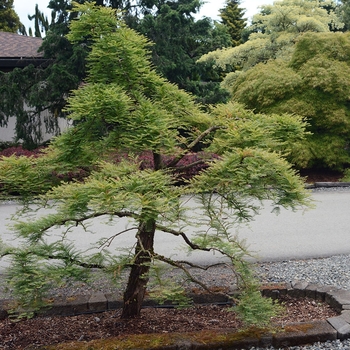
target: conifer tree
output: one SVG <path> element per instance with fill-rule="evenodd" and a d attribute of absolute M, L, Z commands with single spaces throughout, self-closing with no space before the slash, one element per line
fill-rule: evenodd
<path fill-rule="evenodd" d="M 11 0 L 1 0 L 0 3 L 0 31 L 11 32 L 15 33 L 21 30 L 23 27 L 17 14 L 14 10 L 13 2 L 15 1 Z"/>
<path fill-rule="evenodd" d="M 2 158 L 0 162 L 0 185 L 3 193 L 15 192 L 24 196 L 27 203 L 35 203 L 37 208 L 51 207 L 55 210 L 34 219 L 25 217 L 26 209 L 19 214 L 19 221 L 14 224 L 14 230 L 25 243 L 17 248 L 1 246 L 0 255 L 12 257 L 12 265 L 8 272 L 11 285 L 22 306 L 40 306 L 44 291 L 68 275 L 81 279 L 86 269 L 97 268 L 106 271 L 115 279 L 124 269 L 129 269 L 128 283 L 124 295 L 123 319 L 139 315 L 152 270 L 166 264 L 183 271 L 185 280 L 190 280 L 205 288 L 205 284 L 194 276 L 189 267 L 209 268 L 158 253 L 154 244 L 156 239 L 166 240 L 169 235 L 178 239 L 190 249 L 219 254 L 232 265 L 233 280 L 242 290 L 242 299 L 237 301 L 242 313 L 248 312 L 250 323 L 266 324 L 274 310 L 271 301 L 261 298 L 256 281 L 245 258 L 249 253 L 237 236 L 234 228 L 239 222 L 249 221 L 258 210 L 260 201 L 269 200 L 276 208 L 283 207 L 297 208 L 308 203 L 308 196 L 300 179 L 283 158 L 292 144 L 303 139 L 305 124 L 295 116 L 258 116 L 236 104 L 219 105 L 210 114 L 204 113 L 188 94 L 155 73 L 149 60 L 148 41 L 125 25 L 112 9 L 87 3 L 76 7 L 80 14 L 79 19 L 72 22 L 68 39 L 74 43 L 86 42 L 89 37 L 90 52 L 87 59 L 88 71 L 87 80 L 69 96 L 67 111 L 73 123 L 73 127 L 57 138 L 42 157 L 29 159 L 21 157 Z M 89 220 L 106 220 L 112 224 L 124 218 L 130 221 L 129 225 L 98 241 L 88 252 L 73 246 L 69 236 L 82 226 L 89 235 Z M 169 295 L 177 299 L 184 295 L 177 284 L 162 283 Z M 136 241 L 131 247 L 118 246 L 118 238 L 130 234 Z M 78 181 L 67 181 L 82 171 L 86 175 Z M 50 230 L 59 227 L 58 237 L 56 241 Z M 195 207 L 189 208 L 187 203 L 191 197 Z"/>
<path fill-rule="evenodd" d="M 223 24 L 228 27 L 228 31 L 232 39 L 232 47 L 236 46 L 242 43 L 242 32 L 246 25 L 246 20 L 247 19 L 243 18 L 245 10 L 239 7 L 240 1 L 234 0 L 226 0 L 226 6 L 220 10 L 220 16 Z"/>
<path fill-rule="evenodd" d="M 30 36 L 33 36 L 33 33 L 35 37 L 42 37 L 42 33 L 46 33 L 48 31 L 49 27 L 49 23 L 48 19 L 45 15 L 44 13 L 39 10 L 38 4 L 36 4 L 35 9 L 35 11 L 33 15 L 28 15 L 28 19 L 31 21 L 34 20 L 34 34 L 31 28 L 27 29 Z"/>

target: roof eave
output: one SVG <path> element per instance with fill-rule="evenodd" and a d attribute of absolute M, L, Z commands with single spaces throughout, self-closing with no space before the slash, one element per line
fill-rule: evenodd
<path fill-rule="evenodd" d="M 41 57 L 37 57 L 29 58 L 23 57 L 25 58 L 0 58 L 0 70 L 4 68 L 6 69 L 23 68 L 31 64 L 35 66 L 46 65 L 49 61 L 48 59 Z"/>

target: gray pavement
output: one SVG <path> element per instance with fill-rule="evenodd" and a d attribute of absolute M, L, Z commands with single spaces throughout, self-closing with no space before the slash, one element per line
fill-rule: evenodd
<path fill-rule="evenodd" d="M 254 260 L 261 261 L 271 261 L 322 257 L 340 254 L 350 254 L 350 189 L 335 190 L 313 191 L 312 196 L 315 202 L 316 208 L 294 212 L 286 210 L 281 210 L 280 214 L 271 213 L 271 207 L 267 204 L 249 225 L 241 227 L 236 231 L 240 239 L 244 239 L 255 256 Z M 85 250 L 91 249 L 91 243 L 102 237 L 106 237 L 120 229 L 132 226 L 126 219 L 118 222 L 117 226 L 107 224 L 96 219 L 91 225 L 90 229 L 96 233 L 92 234 L 81 229 L 75 230 L 69 238 L 76 242 L 79 248 Z M 159 253 L 179 259 L 188 258 L 186 252 L 181 248 L 183 245 L 178 237 L 164 236 L 158 233 L 156 237 L 156 248 Z M 4 242 L 11 244 L 16 244 L 13 234 L 6 226 L 10 221 L 11 215 L 15 213 L 17 205 L 13 203 L 0 203 L 0 235 Z M 193 252 L 189 259 L 198 263 L 211 263 L 223 260 L 218 254 Z M 132 246 L 135 240 L 135 230 L 118 237 L 118 247 Z M 0 268 L 7 265 L 6 260 L 0 263 Z M 54 236 L 58 232 L 52 231 L 51 235 Z"/>

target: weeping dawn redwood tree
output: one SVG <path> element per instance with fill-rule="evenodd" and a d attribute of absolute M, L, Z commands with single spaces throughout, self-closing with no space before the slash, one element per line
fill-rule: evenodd
<path fill-rule="evenodd" d="M 257 283 L 245 259 L 249 253 L 236 236 L 234 228 L 239 223 L 251 219 L 263 201 L 268 200 L 276 207 L 296 208 L 308 204 L 309 200 L 302 181 L 283 158 L 292 144 L 302 139 L 305 125 L 297 116 L 261 115 L 245 110 L 241 105 L 232 103 L 215 107 L 210 114 L 204 113 L 191 96 L 156 74 L 149 60 L 149 41 L 124 25 L 117 11 L 87 3 L 75 7 L 80 16 L 70 24 L 71 31 L 67 36 L 72 43 L 90 42 L 87 79 L 69 96 L 67 111 L 73 127 L 55 139 L 40 158 L 4 157 L 0 160 L 0 187 L 2 194 L 19 194 L 26 204 L 12 227 L 22 243 L 16 247 L 2 245 L 0 253 L 12 259 L 8 280 L 22 306 L 38 308 L 49 287 L 67 277 L 82 278 L 93 268 L 102 269 L 115 278 L 125 269 L 130 272 L 124 296 L 123 318 L 135 317 L 139 315 L 152 269 L 164 263 L 182 271 L 186 279 L 207 287 L 191 273 L 191 267 L 206 268 L 190 261 L 176 260 L 170 255 L 161 254 L 155 250 L 155 238 L 166 241 L 168 235 L 176 237 L 190 249 L 216 253 L 232 266 L 233 278 L 241 289 L 238 308 L 250 322 L 265 322 L 273 305 L 260 297 Z M 98 240 L 92 250 L 79 249 L 69 237 L 81 226 L 88 236 L 90 220 L 108 220 L 110 225 L 127 218 L 131 226 L 117 230 L 110 236 Z M 118 239 L 126 235 L 134 236 L 135 244 L 130 248 L 118 246 Z M 32 218 L 27 216 L 34 203 L 35 209 L 49 207 L 50 210 Z M 176 284 L 172 294 L 177 297 L 181 294 Z M 186 208 L 190 197 L 196 208 Z"/>

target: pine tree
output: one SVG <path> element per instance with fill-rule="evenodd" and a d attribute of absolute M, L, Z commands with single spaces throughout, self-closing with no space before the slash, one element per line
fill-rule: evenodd
<path fill-rule="evenodd" d="M 32 15 L 28 15 L 28 19 L 31 21 L 34 20 L 34 36 L 37 37 L 42 37 L 42 33 L 46 33 L 48 31 L 49 27 L 49 22 L 47 18 L 44 13 L 39 10 L 38 5 L 39 4 L 36 4 L 35 9 L 35 13 Z M 30 36 L 33 36 L 33 33 L 31 28 L 30 27 L 28 31 Z"/>
<path fill-rule="evenodd" d="M 223 24 L 228 27 L 228 31 L 232 39 L 232 47 L 236 46 L 242 43 L 242 33 L 246 25 L 246 20 L 247 19 L 243 18 L 245 10 L 239 7 L 240 1 L 236 0 L 226 0 L 226 6 L 220 10 L 220 16 Z"/>
<path fill-rule="evenodd" d="M 15 2 L 12 0 L 1 0 L 0 3 L 0 29 L 1 31 L 10 32 L 16 33 L 17 32 L 23 27 L 17 14 L 14 10 L 13 2 Z"/>
<path fill-rule="evenodd" d="M 89 36 L 88 75 L 86 81 L 69 96 L 67 111 L 73 123 L 72 128 L 57 138 L 42 157 L 29 159 L 22 157 L 1 158 L 0 167 L 0 187 L 4 194 L 14 191 L 24 196 L 27 203 L 35 203 L 37 208 L 49 206 L 55 210 L 50 214 L 26 220 L 24 212 L 14 227 L 15 231 L 26 243 L 17 249 L 0 245 L 0 256 L 12 256 L 12 266 L 8 272 L 11 285 L 22 306 L 40 306 L 43 295 L 50 285 L 69 276 L 83 278 L 85 269 L 98 268 L 110 273 L 114 279 L 126 268 L 130 268 L 128 283 L 124 295 L 123 319 L 139 315 L 151 272 L 164 263 L 183 271 L 185 280 L 190 280 L 206 288 L 191 272 L 188 266 L 207 267 L 180 260 L 157 252 L 154 245 L 155 239 L 167 239 L 168 235 L 176 237 L 191 249 L 220 254 L 231 263 L 234 274 L 232 278 L 244 292 L 239 310 L 247 310 L 252 323 L 264 324 L 269 321 L 273 305 L 259 296 L 257 283 L 245 258 L 249 253 L 237 237 L 234 227 L 240 222 L 249 221 L 259 208 L 259 201 L 268 200 L 277 208 L 281 206 L 294 208 L 309 203 L 302 182 L 281 155 L 288 153 L 289 145 L 303 138 L 305 123 L 293 116 L 257 116 L 236 104 L 217 106 L 210 114 L 204 113 L 188 94 L 155 73 L 149 60 L 148 40 L 127 27 L 110 8 L 98 8 L 89 3 L 76 7 L 80 14 L 79 20 L 73 21 L 68 38 L 72 43 L 82 43 Z M 70 234 L 80 227 L 87 229 L 87 222 L 98 219 L 113 221 L 128 218 L 132 225 L 96 242 L 94 252 L 79 251 L 69 239 Z M 135 238 L 135 244 L 121 252 L 117 242 L 119 237 L 130 234 Z M 182 296 L 176 283 L 163 285 L 172 296 Z M 63 229 L 57 241 L 53 241 L 49 231 L 56 226 Z M 83 169 L 85 176 L 78 181 L 69 181 L 69 176 L 74 179 Z M 188 197 L 193 198 L 197 208 L 187 208 Z M 196 233 L 191 237 L 188 231 L 195 226 Z"/>
<path fill-rule="evenodd" d="M 227 92 L 220 88 L 220 78 L 212 79 L 211 70 L 206 65 L 198 64 L 196 61 L 205 53 L 231 45 L 230 38 L 227 28 L 221 24 L 215 23 L 209 18 L 204 18 L 197 20 L 193 17 L 199 10 L 201 3 L 197 0 L 176 0 L 167 2 L 159 1 L 154 1 L 154 11 L 151 11 L 139 20 L 139 24 L 134 27 L 137 31 L 144 35 L 154 43 L 152 47 L 152 61 L 156 68 L 157 72 L 173 83 L 177 84 L 181 88 L 196 95 L 197 100 L 207 104 L 212 104 L 226 101 L 228 96 Z"/>

